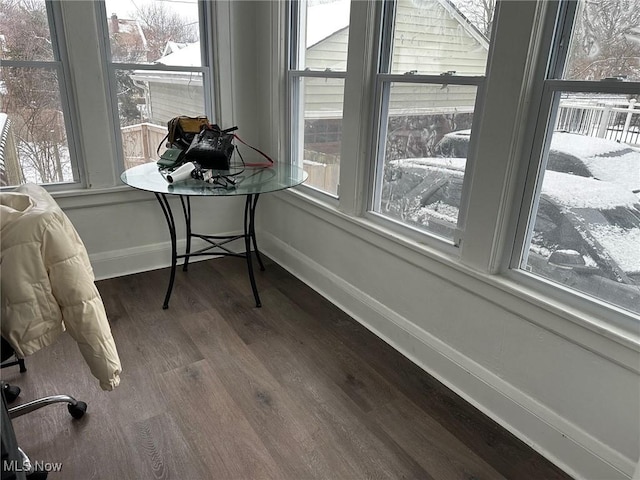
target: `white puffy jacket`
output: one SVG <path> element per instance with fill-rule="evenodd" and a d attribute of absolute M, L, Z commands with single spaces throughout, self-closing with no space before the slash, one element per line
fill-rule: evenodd
<path fill-rule="evenodd" d="M 102 389 L 111 390 L 119 385 L 121 366 L 102 300 L 94 282 L 94 276 L 84 244 L 68 218 L 47 191 L 37 185 L 27 184 L 18 188 L 16 192 L 0 193 L 0 260 L 1 334 L 13 347 L 19 357 L 25 357 L 52 343 L 66 329 L 76 342 L 93 375 L 99 380 Z"/>

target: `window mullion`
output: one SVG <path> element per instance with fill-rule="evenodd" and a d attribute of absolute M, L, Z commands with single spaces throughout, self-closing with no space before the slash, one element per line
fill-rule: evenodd
<path fill-rule="evenodd" d="M 102 56 L 94 53 L 100 50 L 100 40 L 101 30 L 98 23 L 97 14 L 98 4 L 93 2 L 60 2 L 63 25 L 73 25 L 75 34 L 66 36 L 66 50 L 68 55 L 70 68 L 70 82 L 76 102 L 77 112 L 75 124 L 79 134 L 81 147 L 81 159 L 86 169 L 86 188 L 99 188 L 110 187 L 119 183 L 116 176 L 114 141 L 111 128 L 104 128 L 112 123 L 108 111 L 108 83 L 106 79 L 107 72 L 102 63 Z M 98 80 L 91 82 L 86 82 L 89 78 Z"/>
<path fill-rule="evenodd" d="M 63 62 L 56 60 L 50 61 L 28 60 L 6 60 L 2 59 L 2 66 L 9 68 L 15 67 L 24 68 L 50 68 L 54 69 L 59 67 Z"/>
<path fill-rule="evenodd" d="M 561 78 L 563 73 L 568 53 L 571 33 L 577 9 L 577 0 L 566 0 L 560 3 L 556 16 L 556 27 L 560 31 L 554 35 L 553 44 L 549 58 L 549 62 L 547 76 L 548 79 Z"/>
<path fill-rule="evenodd" d="M 371 99 L 375 88 L 375 71 L 377 70 L 379 53 L 376 41 L 379 37 L 380 9 L 382 5 L 378 2 L 360 2 L 356 1 L 351 4 L 350 30 L 347 66 L 347 75 L 345 81 L 343 116 L 343 136 L 341 156 L 343 160 L 340 171 L 339 192 L 341 210 L 350 214 L 361 215 L 366 208 L 369 188 L 367 181 L 372 164 L 371 137 L 373 111 Z"/>
<path fill-rule="evenodd" d="M 461 247 L 461 262 L 479 270 L 493 273 L 500 263 L 507 233 L 509 229 L 508 212 L 513 204 L 510 197 L 514 192 L 514 188 L 522 138 L 527 133 L 523 124 L 528 112 L 522 107 L 528 104 L 525 100 L 530 88 L 529 70 L 530 60 L 536 46 L 531 41 L 538 26 L 540 15 L 544 10 L 546 2 L 498 2 L 496 11 L 486 84 L 485 83 L 480 117 L 473 136 L 477 139 L 475 147 L 475 162 L 471 173 L 468 194 L 468 206 L 464 230 L 464 237 L 474 241 L 463 241 Z M 507 18 L 511 21 L 500 21 Z"/>

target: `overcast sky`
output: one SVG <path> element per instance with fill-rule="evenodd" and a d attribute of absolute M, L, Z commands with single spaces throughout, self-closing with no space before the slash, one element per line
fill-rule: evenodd
<path fill-rule="evenodd" d="M 106 0 L 105 2 L 107 15 L 109 16 L 114 13 L 120 18 L 131 18 L 132 13 L 144 5 L 155 3 L 161 3 L 171 11 L 174 11 L 181 16 L 193 21 L 197 21 L 198 17 L 198 13 L 197 0 Z"/>

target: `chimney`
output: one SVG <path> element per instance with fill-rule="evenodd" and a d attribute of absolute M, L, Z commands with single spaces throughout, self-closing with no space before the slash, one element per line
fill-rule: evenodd
<path fill-rule="evenodd" d="M 113 13 L 110 18 L 111 25 L 110 26 L 111 33 L 119 33 L 119 24 L 117 14 Z"/>

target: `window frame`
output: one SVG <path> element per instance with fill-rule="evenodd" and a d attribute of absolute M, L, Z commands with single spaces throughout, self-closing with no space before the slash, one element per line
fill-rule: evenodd
<path fill-rule="evenodd" d="M 86 172 L 84 162 L 80 161 L 82 151 L 79 142 L 80 135 L 76 126 L 78 125 L 74 95 L 71 86 L 71 75 L 67 50 L 64 23 L 61 9 L 60 0 L 45 0 L 48 24 L 50 34 L 53 60 L 2 60 L 2 66 L 8 68 L 39 68 L 48 69 L 56 72 L 69 154 L 71 168 L 73 176 L 73 181 L 56 183 L 46 183 L 40 184 L 51 191 L 61 191 L 70 189 L 87 187 Z M 8 185 L 0 188 L 1 190 L 12 189 L 17 185 Z"/>
<path fill-rule="evenodd" d="M 78 176 L 74 183 L 46 184 L 46 188 L 58 197 L 62 195 L 66 198 L 79 197 L 73 205 L 82 205 L 87 202 L 81 199 L 91 194 L 119 193 L 127 190 L 119 178 L 123 168 L 120 144 L 115 140 L 120 128 L 117 110 L 113 109 L 105 51 L 100 2 L 67 2 L 59 0 L 45 0 L 51 4 L 55 24 L 50 26 L 52 42 L 58 45 L 65 79 L 61 99 L 65 104 L 65 117 L 70 154 L 74 154 Z M 212 119 L 223 118 L 233 123 L 234 112 L 232 79 L 233 61 L 226 49 L 232 40 L 231 24 L 232 10 L 228 2 L 211 2 L 207 0 L 199 0 L 200 18 L 207 18 L 208 26 L 201 34 L 200 40 L 210 46 L 206 53 L 206 60 L 210 70 L 209 86 L 203 94 L 211 99 L 204 107 Z M 65 35 L 65 27 L 73 25 L 74 35 Z M 10 66 L 9 61 L 2 60 L 2 65 Z M 16 187 L 8 186 L 1 189 L 11 189 Z"/>
<path fill-rule="evenodd" d="M 293 162 L 297 160 L 302 143 L 296 134 L 301 115 L 300 78 L 345 78 L 343 113 L 343 138 L 338 196 L 307 185 L 299 187 L 305 193 L 342 211 L 362 217 L 383 228 L 411 239 L 437 248 L 448 254 L 460 255 L 459 249 L 464 233 L 471 178 L 466 172 L 473 172 L 476 133 L 472 133 L 470 143 L 457 228 L 455 238 L 451 240 L 393 219 L 375 211 L 375 206 L 380 197 L 379 186 L 384 158 L 385 126 L 381 120 L 388 100 L 388 86 L 392 83 L 414 83 L 440 85 L 468 85 L 477 87 L 474 108 L 474 127 L 481 122 L 487 74 L 481 76 L 459 75 L 425 75 L 390 73 L 394 23 L 396 2 L 389 0 L 378 2 L 351 2 L 351 18 L 367 18 L 372 20 L 371 25 L 361 33 L 369 37 L 363 40 L 350 33 L 363 25 L 350 22 L 349 51 L 346 71 L 315 71 L 298 68 L 301 60 L 300 45 L 300 26 L 302 10 L 299 0 L 290 0 L 286 9 L 287 39 L 287 119 L 289 130 L 293 132 L 287 143 L 287 152 Z M 357 114 L 347 107 L 347 102 L 357 105 L 367 101 L 371 106 L 369 119 L 358 128 L 358 138 L 350 138 L 345 128 L 353 133 L 357 121 L 351 116 Z M 355 44 L 363 49 L 366 59 L 353 68 L 355 54 L 351 53 Z M 355 165 L 343 162 L 342 158 L 350 158 L 355 149 L 365 146 L 364 162 L 359 152 Z M 490 50 L 487 60 L 487 72 L 491 54 Z M 361 77 L 368 77 L 368 82 Z"/>
<path fill-rule="evenodd" d="M 292 163 L 298 163 L 302 166 L 303 159 L 300 153 L 304 148 L 304 112 L 302 85 L 304 79 L 311 78 L 342 79 L 344 83 L 343 94 L 343 113 L 342 117 L 343 125 L 342 131 L 344 136 L 344 100 L 346 96 L 346 85 L 348 68 L 343 71 L 300 69 L 303 57 L 301 48 L 302 42 L 300 25 L 305 20 L 306 9 L 301 7 L 301 3 L 307 0 L 288 0 L 286 10 L 287 40 L 287 72 L 286 76 L 287 108 L 287 123 L 288 131 L 293 132 L 286 143 L 288 156 Z M 338 207 L 340 203 L 341 189 L 339 180 L 336 194 L 305 184 L 299 186 L 298 188 L 315 199 L 328 203 L 334 207 Z M 340 172 L 341 177 L 343 168 L 341 153 Z M 298 137 L 302 131 L 302 138 Z"/>
<path fill-rule="evenodd" d="M 554 3 L 547 13 L 544 28 L 553 29 L 553 36 L 540 48 L 541 54 L 537 66 L 540 76 L 537 90 L 531 103 L 537 106 L 532 110 L 528 123 L 532 127 L 532 133 L 524 144 L 530 153 L 522 159 L 527 163 L 519 182 L 522 198 L 511 219 L 514 226 L 511 246 L 505 254 L 505 268 L 502 272 L 505 277 L 526 287 L 539 291 L 550 298 L 565 304 L 572 310 L 585 312 L 597 319 L 608 319 L 603 323 L 629 331 L 637 330 L 639 317 L 630 311 L 522 269 L 521 262 L 529 243 L 537 210 L 546 162 L 552 135 L 552 125 L 555 120 L 561 92 L 625 94 L 640 92 L 640 82 L 622 82 L 606 80 L 597 81 L 585 80 L 562 80 L 562 76 L 568 53 L 569 41 L 577 12 L 577 0 L 567 0 Z"/>
<path fill-rule="evenodd" d="M 116 167 L 123 171 L 125 163 L 117 97 L 117 88 L 116 71 L 123 70 L 192 72 L 202 74 L 203 88 L 204 114 L 214 123 L 218 117 L 215 113 L 217 105 L 214 101 L 215 97 L 213 62 L 213 53 L 214 48 L 212 35 L 214 19 L 212 2 L 197 0 L 199 19 L 199 29 L 201 66 L 197 67 L 160 65 L 139 63 L 113 62 L 111 56 L 111 48 L 108 27 L 108 17 L 105 0 L 98 0 L 96 10 L 97 24 L 100 48 L 107 78 L 108 108 L 111 120 L 112 137 L 115 143 Z"/>
<path fill-rule="evenodd" d="M 455 235 L 453 239 L 448 239 L 431 232 L 395 220 L 376 211 L 381 199 L 381 189 L 377 187 L 382 185 L 382 178 L 384 167 L 384 154 L 386 139 L 388 112 L 390 89 L 392 83 L 408 83 L 424 85 L 476 86 L 476 97 L 474 105 L 474 119 L 479 112 L 478 118 L 473 122 L 476 126 L 480 123 L 481 113 L 483 103 L 482 95 L 484 91 L 486 76 L 448 76 L 378 73 L 375 80 L 376 84 L 375 92 L 376 110 L 373 127 L 375 144 L 373 151 L 375 160 L 370 169 L 370 192 L 368 200 L 368 206 L 365 217 L 412 238 L 440 248 L 449 253 L 459 254 L 459 248 L 464 238 L 464 226 L 467 213 L 471 176 L 467 172 L 472 172 L 475 161 L 474 146 L 477 129 L 472 129 L 468 155 L 466 161 L 458 219 Z"/>

